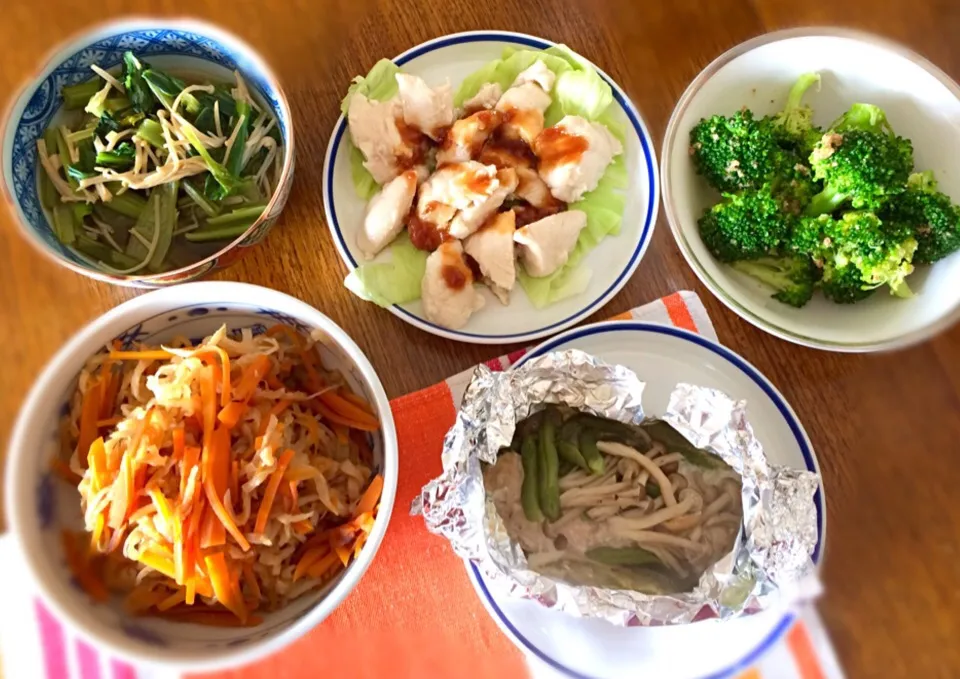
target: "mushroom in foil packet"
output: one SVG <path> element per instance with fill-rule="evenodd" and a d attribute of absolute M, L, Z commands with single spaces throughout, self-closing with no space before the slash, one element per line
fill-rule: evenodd
<path fill-rule="evenodd" d="M 649 417 L 641 405 L 644 383 L 626 367 L 608 364 L 577 350 L 545 354 L 505 373 L 480 366 L 467 390 L 457 420 L 443 442 L 443 474 L 425 486 L 411 511 L 422 514 L 429 530 L 448 539 L 459 556 L 473 560 L 490 579 L 503 584 L 510 593 L 574 615 L 604 618 L 619 625 L 684 624 L 707 617 L 729 618 L 792 601 L 819 591 L 811 556 L 819 537 L 814 496 L 820 481 L 815 473 L 769 464 L 746 418 L 747 406 L 714 389 L 678 383 L 665 413 Z"/>

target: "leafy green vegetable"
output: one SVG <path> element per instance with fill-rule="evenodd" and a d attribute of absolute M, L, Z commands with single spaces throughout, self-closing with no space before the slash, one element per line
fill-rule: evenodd
<path fill-rule="evenodd" d="M 183 81 L 164 72 L 151 68 L 142 71 L 142 77 L 155 97 L 167 107 L 171 107 L 174 101 L 186 86 Z M 200 111 L 201 107 L 199 102 L 193 94 L 187 93 L 180 98 L 180 102 L 184 110 L 191 115 L 197 115 Z"/>
<path fill-rule="evenodd" d="M 171 245 L 177 217 L 176 206 L 179 183 L 175 181 L 162 184 L 153 190 L 133 229 L 140 236 L 151 244 L 155 239 L 157 244 L 151 255 L 150 249 L 136 237 L 131 237 L 127 244 L 125 254 L 135 260 L 143 263 L 152 271 L 162 271 L 162 264 Z M 149 261 L 143 262 L 149 256 Z"/>
<path fill-rule="evenodd" d="M 129 169 L 134 165 L 135 149 L 133 144 L 124 141 L 119 144 L 111 151 L 104 151 L 96 153 L 96 165 L 121 171 Z"/>
<path fill-rule="evenodd" d="M 69 110 L 83 109 L 94 95 L 103 88 L 102 82 L 98 77 L 87 82 L 74 85 L 65 86 L 61 88 L 61 95 L 63 99 L 65 108 Z"/>
<path fill-rule="evenodd" d="M 72 208 L 67 204 L 60 203 L 54 207 L 52 213 L 53 230 L 59 241 L 66 245 L 73 244 L 76 238 Z"/>
<path fill-rule="evenodd" d="M 225 167 L 215 160 L 200 141 L 192 127 L 184 125 L 182 129 L 184 135 L 206 164 L 210 173 L 213 178 L 224 190 L 224 195 L 230 195 L 240 190 L 243 180 L 231 173 L 227 171 Z"/>
<path fill-rule="evenodd" d="M 78 252 L 96 262 L 102 262 L 115 269 L 126 270 L 137 268 L 138 264 L 137 260 L 123 253 L 117 251 L 105 244 L 95 240 L 80 232 L 77 236 L 73 246 Z"/>
<path fill-rule="evenodd" d="M 133 219 L 139 218 L 142 213 L 146 208 L 147 202 L 143 197 L 136 193 L 131 191 L 115 194 L 111 201 L 104 206 L 120 214 Z"/>
<path fill-rule="evenodd" d="M 408 236 L 404 234 L 390 246 L 391 262 L 363 264 L 348 275 L 344 284 L 352 292 L 364 300 L 373 302 L 384 307 L 411 302 L 419 298 L 421 291 L 421 281 L 425 273 L 428 253 L 414 247 Z"/>
<path fill-rule="evenodd" d="M 144 70 L 150 67 L 147 63 L 142 62 L 130 51 L 126 51 L 123 56 L 122 71 L 122 78 L 126 92 L 131 104 L 135 110 L 145 114 L 153 111 L 157 105 L 157 99 L 143 77 Z"/>

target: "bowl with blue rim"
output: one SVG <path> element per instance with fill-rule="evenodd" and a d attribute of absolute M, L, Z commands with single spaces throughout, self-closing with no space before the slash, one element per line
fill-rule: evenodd
<path fill-rule="evenodd" d="M 144 18 L 110 22 L 95 27 L 62 43 L 27 81 L 5 116 L 2 152 L 3 193 L 24 238 L 44 255 L 72 271 L 109 283 L 140 287 L 159 287 L 198 278 L 231 264 L 264 238 L 279 216 L 289 196 L 294 170 L 294 133 L 289 104 L 274 74 L 249 45 L 216 27 L 199 21 Z M 171 147 L 179 162 L 172 166 Z"/>
<path fill-rule="evenodd" d="M 7 449 L 4 483 L 5 513 L 18 556 L 24 562 L 29 586 L 65 626 L 98 648 L 135 663 L 161 666 L 178 671 L 212 670 L 241 665 L 278 651 L 307 633 L 333 612 L 364 576 L 383 540 L 395 500 L 398 472 L 398 443 L 388 400 L 376 372 L 353 340 L 326 316 L 305 303 L 283 293 L 244 283 L 209 281 L 166 287 L 135 297 L 98 317 L 65 343 L 40 374 L 20 409 Z M 372 456 L 372 471 L 383 476 L 383 489 L 375 521 L 365 544 L 348 566 L 329 581 L 264 614 L 256 626 L 218 627 L 129 613 L 122 593 L 115 593 L 103 603 L 95 603 L 73 578 L 61 540 L 64 531 L 84 531 L 84 518 L 79 490 L 53 472 L 52 461 L 58 456 L 60 423 L 68 409 L 81 370 L 89 359 L 111 345 L 130 350 L 142 345 L 156 346 L 182 336 L 197 342 L 225 325 L 232 334 L 247 328 L 256 336 L 279 322 L 293 328 L 303 335 L 323 336 L 318 346 L 324 369 L 337 372 L 351 391 L 369 403 L 381 426 L 367 440 Z"/>

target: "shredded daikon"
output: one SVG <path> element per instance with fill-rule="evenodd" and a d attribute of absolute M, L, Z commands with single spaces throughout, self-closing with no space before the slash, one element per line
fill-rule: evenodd
<path fill-rule="evenodd" d="M 112 74 L 95 64 L 91 64 L 91 70 L 92 70 L 109 84 L 113 86 L 119 93 L 123 94 L 127 93 L 124 87 Z"/>

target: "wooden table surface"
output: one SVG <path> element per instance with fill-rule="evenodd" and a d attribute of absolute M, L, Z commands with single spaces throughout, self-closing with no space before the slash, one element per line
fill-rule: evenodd
<path fill-rule="evenodd" d="M 528 32 L 565 43 L 595 61 L 623 86 L 639 108 L 659 146 L 671 109 L 689 81 L 713 58 L 739 42 L 771 30 L 800 25 L 842 25 L 869 30 L 904 42 L 960 80 L 960 11 L 953 0 L 916 1 L 732 0 L 695 1 L 504 0 L 500 2 L 331 0 L 220 3 L 209 0 L 168 0 L 156 4 L 164 15 L 188 14 L 218 22 L 251 43 L 275 67 L 290 100 L 299 137 L 296 182 L 285 212 L 265 243 L 238 265 L 215 278 L 249 282 L 287 292 L 322 310 L 348 331 L 370 358 L 391 397 L 419 389 L 508 348 L 462 345 L 425 334 L 373 305 L 363 303 L 341 287 L 344 270 L 322 216 L 320 181 L 323 154 L 347 83 L 383 56 L 391 56 L 427 39 L 461 30 L 500 29 Z M 716 302 L 686 266 L 661 215 L 652 244 L 635 276 L 621 293 L 591 320 L 597 320 L 679 289 L 696 289 L 706 304 L 722 342 L 747 358 L 773 381 L 795 408 L 818 452 L 828 504 L 828 537 L 823 573 L 826 591 L 820 607 L 849 677 L 960 677 L 960 501 L 960 326 L 923 345 L 892 354 L 868 356 L 831 354 L 793 346 L 753 328 Z M 0 440 L 6 440 L 26 390 L 51 355 L 83 324 L 137 293 L 81 278 L 41 257 L 20 237 L 9 209 L 0 211 L 0 344 L 6 357 L 0 375 Z M 131 5 L 113 0 L 92 3 L 10 0 L 0 23 L 0 92 L 9 97 L 58 41 L 106 16 L 120 16 Z"/>

